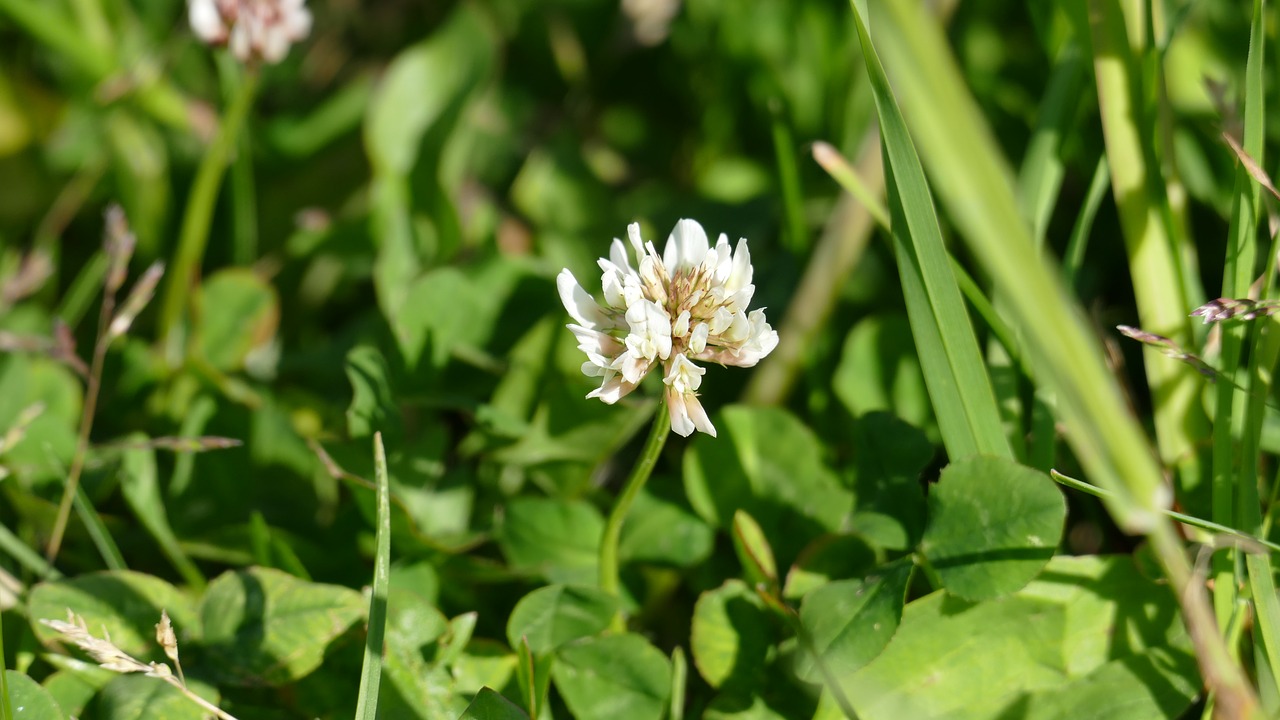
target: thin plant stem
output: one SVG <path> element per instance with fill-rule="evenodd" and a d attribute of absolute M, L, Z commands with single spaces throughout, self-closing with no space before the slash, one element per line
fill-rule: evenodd
<path fill-rule="evenodd" d="M 620 596 L 620 582 L 618 556 L 618 548 L 622 526 L 633 502 L 649 478 L 664 445 L 671 426 L 669 413 L 663 402 L 659 402 L 650 432 L 643 449 L 631 473 L 608 518 L 602 535 L 599 556 L 600 588 L 613 596 Z M 620 611 L 614 618 L 612 625 L 614 630 L 620 631 L 626 628 Z"/>
<path fill-rule="evenodd" d="M 1280 553 L 1280 545 L 1265 539 L 1265 533 L 1259 536 L 1214 522 L 1171 510 L 1161 510 L 1162 514 L 1180 523 L 1234 538 L 1248 544 L 1253 544 Z M 1113 493 L 1098 487 L 1063 474 L 1055 470 L 1050 470 L 1050 477 L 1060 484 L 1096 497 L 1103 498 L 1115 497 Z"/>
<path fill-rule="evenodd" d="M 178 677 L 170 675 L 161 679 L 177 689 L 185 696 L 193 702 L 222 720 L 237 720 L 235 717 L 191 691 Z"/>
<path fill-rule="evenodd" d="M 187 302 L 206 249 L 212 219 L 222 179 L 257 90 L 259 76 L 255 69 L 247 68 L 238 90 L 226 112 L 219 128 L 200 164 L 188 201 L 178 242 L 177 252 L 166 285 L 165 293 L 160 310 L 161 346 L 170 365 L 177 365 L 182 354 L 185 340 L 178 327 L 187 308 Z"/>
<path fill-rule="evenodd" d="M 116 291 L 108 278 L 101 308 L 97 333 L 93 351 L 76 448 L 46 553 L 46 559 L 51 565 L 55 562 L 61 546 L 88 452 L 89 438 L 95 416 L 106 352 L 111 341 L 111 335 L 106 331 L 113 317 L 116 301 Z"/>

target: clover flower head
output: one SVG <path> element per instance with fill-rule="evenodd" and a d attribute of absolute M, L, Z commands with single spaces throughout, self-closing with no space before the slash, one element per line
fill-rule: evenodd
<path fill-rule="evenodd" d="M 195 34 L 204 42 L 215 45 L 227 45 L 240 62 L 259 61 L 277 63 L 285 57 L 291 45 L 305 38 L 310 32 L 312 17 L 303 0 L 189 0 L 189 22 Z"/>
<path fill-rule="evenodd" d="M 672 430 L 685 437 L 697 430 L 715 436 L 716 432 L 697 396 L 705 370 L 693 361 L 751 367 L 777 347 L 778 335 L 765 320 L 763 308 L 747 312 L 754 292 L 750 255 L 744 238 L 731 250 L 727 236 L 722 233 L 713 247 L 699 222 L 682 218 L 673 230 L 661 256 L 651 242 L 642 241 L 638 223 L 628 226 L 628 245 L 615 238 L 608 257 L 599 259 L 603 300 L 597 300 L 584 290 L 570 271 L 565 268 L 556 279 L 561 299 L 575 322 L 568 325 L 588 359 L 581 367 L 585 376 L 602 378 L 600 386 L 587 395 L 611 404 L 630 393 L 654 367 L 661 366 Z"/>

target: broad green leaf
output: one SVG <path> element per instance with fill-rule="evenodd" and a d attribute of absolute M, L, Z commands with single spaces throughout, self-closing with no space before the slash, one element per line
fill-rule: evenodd
<path fill-rule="evenodd" d="M 760 597 L 744 582 L 733 578 L 718 588 L 702 593 L 694 609 L 690 640 L 694 663 L 702 677 L 714 688 L 749 690 L 765 676 L 766 662 L 776 637 L 770 626 L 771 616 Z"/>
<path fill-rule="evenodd" d="M 829 583 L 808 594 L 801 607 L 800 619 L 816 651 L 829 672 L 842 676 L 861 668 L 880 654 L 897 631 L 903 612 L 906 592 L 913 568 L 909 559 L 903 559 L 879 569 L 862 580 L 845 580 Z M 797 673 L 811 682 L 821 682 L 824 674 L 817 668 L 813 657 L 803 657 Z"/>
<path fill-rule="evenodd" d="M 138 674 L 120 675 L 105 686 L 94 703 L 97 710 L 95 716 L 105 720 L 153 720 L 159 718 L 167 720 L 204 720 L 210 714 L 174 687 L 158 679 Z M 217 705 L 219 696 L 215 688 L 195 680 L 189 680 L 188 687 L 203 699 Z"/>
<path fill-rule="evenodd" d="M 975 457 L 949 465 L 929 494 L 930 521 L 920 548 L 943 584 L 951 592 L 968 599 L 987 599 L 1006 595 L 1023 587 L 1051 560 L 1062 536 L 1067 506 L 1061 492 L 1047 475 L 1009 460 L 991 457 Z"/>
<path fill-rule="evenodd" d="M 450 358 L 450 352 L 461 345 L 479 346 L 488 338 L 490 328 L 479 321 L 490 289 L 480 287 L 457 268 L 445 267 L 426 273 L 410 286 L 404 304 L 390 319 L 407 366 L 414 369 L 425 361 L 428 367 L 442 368 Z"/>
<path fill-rule="evenodd" d="M 652 493 L 652 487 L 645 487 L 637 497 L 622 529 L 619 545 L 619 554 L 623 562 L 644 562 L 683 567 L 693 567 L 704 561 L 713 550 L 714 531 L 705 522 L 690 511 L 682 501 L 678 503 Z"/>
<path fill-rule="evenodd" d="M 791 600 L 800 599 L 813 590 L 831 581 L 864 577 L 875 565 L 877 558 L 876 550 L 859 535 L 830 535 L 820 536 L 804 549 L 788 571 L 783 591 L 784 597 Z"/>
<path fill-rule="evenodd" d="M 395 375 L 387 360 L 379 350 L 371 346 L 364 345 L 353 348 L 347 355 L 345 368 L 347 377 L 352 387 L 352 401 L 346 412 L 348 432 L 353 438 L 367 437 L 380 430 L 388 440 L 400 438 L 403 433 L 400 409 L 396 399 Z"/>
<path fill-rule="evenodd" d="M 191 600 L 167 582 L 153 576 L 131 571 L 110 571 L 82 575 L 69 579 L 40 583 L 32 589 L 28 602 L 28 612 L 35 635 L 47 645 L 61 636 L 38 620 L 66 620 L 68 608 L 84 619 L 89 630 L 95 636 L 101 638 L 105 631 L 117 647 L 140 660 L 163 659 L 155 640 L 155 627 L 163 610 L 168 612 L 180 641 L 192 636 L 198 637 L 197 614 Z"/>
<path fill-rule="evenodd" d="M 579 718 L 609 718 L 613 720 L 660 720 L 664 715 L 670 691 L 670 661 L 638 634 L 622 634 L 587 639 L 561 648 L 552 667 L 552 679 L 573 716 Z"/>
<path fill-rule="evenodd" d="M 360 593 L 345 587 L 307 582 L 273 569 L 252 568 L 247 570 L 226 572 L 211 582 L 202 601 L 200 611 L 203 624 L 203 640 L 211 666 L 228 682 L 245 685 L 279 685 L 294 681 L 310 673 L 320 665 L 327 646 L 365 614 L 366 606 Z"/>
<path fill-rule="evenodd" d="M 878 658 L 855 673 L 836 674 L 843 690 L 863 720 L 969 718 L 979 720 L 1026 716 L 1034 708 L 1036 717 L 1112 717 L 1121 708 L 1157 707 L 1175 710 L 1158 716 L 1136 714 L 1132 717 L 1177 717 L 1191 702 L 1187 688 L 1200 686 L 1189 642 L 1177 616 L 1176 601 L 1165 587 L 1145 579 L 1125 556 L 1108 557 L 1058 557 L 1023 591 L 1003 599 L 974 602 L 940 591 L 907 604 L 896 637 Z M 1140 676 L 1144 682 L 1119 682 L 1116 674 Z M 1085 708 L 1073 702 L 1087 697 L 1100 702 Z M 1093 684 L 1110 686 L 1111 693 L 1093 692 Z M 1078 698 L 1067 689 L 1073 687 L 1081 692 Z"/>
<path fill-rule="evenodd" d="M 415 602 L 410 598 L 408 602 L 398 602 L 408 594 L 392 585 L 387 648 L 378 706 L 384 717 L 429 719 L 439 717 L 456 717 L 468 702 L 456 694 L 458 690 L 451 669 L 443 663 L 430 661 L 421 642 L 424 638 L 439 639 L 448 624 L 434 607 Z"/>
<path fill-rule="evenodd" d="M 8 701 L 13 713 L 13 720 L 60 720 L 68 716 L 50 693 L 38 683 L 26 675 L 13 670 L 3 670 L 9 693 Z"/>
<path fill-rule="evenodd" d="M 618 599 L 592 586 L 551 585 L 537 589 L 519 600 L 507 621 L 507 637 L 511 647 L 518 647 L 522 637 L 534 653 L 544 654 L 572 641 L 597 634 L 606 628 L 619 608 Z"/>
<path fill-rule="evenodd" d="M 1021 716 L 1033 720 L 1085 717 L 1098 720 L 1159 720 L 1180 716 L 1201 691 L 1195 659 L 1188 653 L 1157 648 L 1146 654 L 1126 657 L 1108 662 L 1090 674 L 1060 688 L 1034 694 L 1028 698 Z"/>
<path fill-rule="evenodd" d="M 464 695 L 477 692 L 484 687 L 493 687 L 502 688 L 515 687 L 518 656 L 500 642 L 484 639 L 477 639 L 467 645 L 466 651 L 451 662 L 450 666 L 455 682 L 455 691 Z"/>
<path fill-rule="evenodd" d="M 718 417 L 719 437 L 697 436 L 684 455 L 685 489 L 691 504 L 697 513 L 717 527 L 728 529 L 738 508 L 750 513 L 773 544 L 779 565 L 789 564 L 808 540 L 823 532 L 837 530 L 852 505 L 852 496 L 823 462 L 821 445 L 813 433 L 785 410 L 730 405 Z"/>
<path fill-rule="evenodd" d="M 402 648 L 408 653 L 420 652 L 425 646 L 441 638 L 449 630 L 449 621 L 434 605 L 424 601 L 421 595 L 408 589 L 396 586 L 393 578 L 388 603 L 387 638 L 388 647 Z"/>
<path fill-rule="evenodd" d="M 583 501 L 568 501 L 545 498 L 521 497 L 509 502 L 498 537 L 499 545 L 513 569 L 539 574 L 551 582 L 588 585 L 597 582 L 597 549 L 603 529 L 604 522 L 597 509 Z"/>
<path fill-rule="evenodd" d="M 4 466 L 16 477 L 26 481 L 64 479 L 76 445 L 76 432 L 82 407 L 82 389 L 74 373 L 67 367 L 48 359 L 15 353 L 0 354 L 0 432 L 8 433 L 24 420 L 24 414 L 41 410 L 32 418 L 20 437 L 15 435 L 17 442 L 0 454 Z"/>
<path fill-rule="evenodd" d="M 202 283 L 197 296 L 197 304 L 200 320 L 198 335 L 200 355 L 214 367 L 223 371 L 242 370 L 250 353 L 270 342 L 275 335 L 280 316 L 279 301 L 275 289 L 251 270 L 233 268 L 217 272 Z"/>
<path fill-rule="evenodd" d="M 527 720 L 528 716 L 517 706 L 492 689 L 485 687 L 478 692 L 473 700 L 463 713 L 459 720 Z"/>
<path fill-rule="evenodd" d="M 397 54 L 370 101 L 364 125 L 364 141 L 374 177 L 370 192 L 372 230 L 379 247 L 374 272 L 379 305 L 389 320 L 404 308 L 409 288 L 421 271 L 424 257 L 452 249 L 460 241 L 457 214 L 442 172 L 443 157 L 470 96 L 479 87 L 492 62 L 491 41 L 483 14 L 461 5 L 425 40 Z"/>
<path fill-rule="evenodd" d="M 856 478 L 854 485 L 856 498 L 854 512 L 849 521 L 849 528 L 860 533 L 881 547 L 894 550 L 907 550 L 916 546 L 924 530 L 926 518 L 925 500 L 921 482 L 921 473 L 932 460 L 936 451 L 933 445 L 920 430 L 886 413 L 876 412 L 859 417 L 854 428 Z"/>
<path fill-rule="evenodd" d="M 832 378 L 832 388 L 836 396 L 854 417 L 877 411 L 890 411 L 916 427 L 924 427 L 933 423 L 932 410 L 907 316 L 903 312 L 874 314 L 860 320 L 849 332 L 845 339 L 840 359 Z"/>
<path fill-rule="evenodd" d="M 110 677 L 97 684 L 85 678 L 86 673 L 64 670 L 58 670 L 44 679 L 41 684 L 67 716 L 80 717 L 84 715 L 84 708 Z M 104 674 L 110 672 L 103 670 Z"/>

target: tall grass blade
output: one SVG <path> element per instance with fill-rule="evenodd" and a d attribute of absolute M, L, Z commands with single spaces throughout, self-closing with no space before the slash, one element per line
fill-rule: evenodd
<path fill-rule="evenodd" d="M 375 568 L 368 620 L 368 628 L 356 715 L 356 720 L 375 720 L 378 716 L 379 695 L 384 656 L 383 649 L 386 623 L 390 557 L 390 514 L 389 483 L 385 453 L 381 433 L 374 434 L 375 476 L 377 488 L 377 522 Z"/>
<path fill-rule="evenodd" d="M 1106 505 L 1119 524 L 1130 531 L 1146 532 L 1178 595 L 1205 679 L 1226 711 L 1248 716 L 1256 711 L 1256 701 L 1238 665 L 1232 662 L 1216 629 L 1203 593 L 1197 590 L 1181 543 L 1163 514 L 1171 498 L 1139 426 L 1126 407 L 1114 378 L 1107 371 L 1096 339 L 1088 334 L 1078 310 L 1069 302 L 1059 276 L 1039 253 L 1021 216 L 1013 190 L 1011 175 L 958 71 L 939 27 L 914 3 L 883 2 L 876 6 L 892 15 L 886 34 L 910 96 L 931 103 L 928 111 L 912 114 L 943 196 L 982 267 L 993 280 L 996 292 L 1009 299 L 1010 320 L 1023 338 L 1040 380 L 1057 394 L 1059 413 L 1076 454 L 1098 485 L 1114 493 Z M 896 172 L 899 164 L 914 161 L 916 178 L 923 177 L 900 110 L 871 41 L 864 14 L 855 0 L 853 7 L 864 58 L 876 97 L 886 157 Z M 891 189 L 899 178 L 885 173 Z"/>
<path fill-rule="evenodd" d="M 927 386 L 945 446 L 954 460 L 979 453 L 1012 458 L 1013 454 L 1004 432 L 990 381 L 941 236 L 928 185 L 884 75 L 870 50 L 870 41 L 859 26 L 881 126 L 884 169 L 894 247 L 910 321 Z"/>

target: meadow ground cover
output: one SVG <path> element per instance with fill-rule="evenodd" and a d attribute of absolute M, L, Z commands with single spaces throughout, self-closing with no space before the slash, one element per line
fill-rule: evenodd
<path fill-rule="evenodd" d="M 1280 714 L 1280 608 L 1272 559 L 1280 481 L 1280 396 L 1271 382 L 1280 353 L 1273 117 L 1276 9 L 1261 0 L 938 0 L 469 0 L 437 3 L 276 0 L 0 0 L 0 719 L 262 718 L 911 719 L 1274 717 Z"/>

